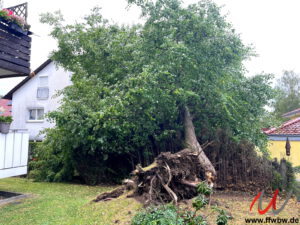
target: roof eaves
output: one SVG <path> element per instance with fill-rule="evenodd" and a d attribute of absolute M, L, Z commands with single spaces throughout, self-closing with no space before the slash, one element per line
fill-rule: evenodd
<path fill-rule="evenodd" d="M 300 108 L 298 108 L 296 109 L 286 113 L 282 114 L 282 117 L 288 117 L 288 116 L 296 114 L 300 112 Z"/>
<path fill-rule="evenodd" d="M 282 129 L 288 126 L 300 121 L 300 117 L 297 117 L 297 118 L 290 120 L 286 122 L 282 125 L 281 126 L 276 128 L 272 128 L 266 131 L 263 132 L 268 135 L 272 135 L 273 132 L 278 130 L 281 129 Z M 276 135 L 275 133 L 274 135 Z"/>
<path fill-rule="evenodd" d="M 52 62 L 52 61 L 53 60 L 50 59 L 46 60 L 43 64 L 42 63 L 39 67 L 23 80 L 7 93 L 3 98 L 3 99 L 7 99 L 12 100 L 13 93 L 19 89 L 21 87 L 33 77 L 46 67 L 46 66 Z"/>

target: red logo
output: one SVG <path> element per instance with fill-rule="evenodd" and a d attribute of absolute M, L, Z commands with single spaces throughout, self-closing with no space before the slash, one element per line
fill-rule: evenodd
<path fill-rule="evenodd" d="M 252 209 L 256 201 L 259 200 L 258 209 L 259 214 L 262 215 L 268 212 L 271 207 L 272 207 L 272 210 L 275 215 L 279 214 L 284 208 L 286 205 L 288 201 L 291 197 L 292 196 L 292 192 L 290 192 L 286 199 L 284 203 L 279 210 L 278 208 L 277 210 L 276 204 L 277 196 L 280 190 L 276 189 L 273 195 L 273 197 L 266 208 L 264 209 L 262 209 L 262 203 L 264 192 L 264 191 L 258 193 L 254 199 L 253 200 L 250 206 L 250 211 L 252 211 Z"/>

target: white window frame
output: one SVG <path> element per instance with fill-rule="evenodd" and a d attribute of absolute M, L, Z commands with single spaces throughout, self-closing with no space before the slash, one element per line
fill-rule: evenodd
<path fill-rule="evenodd" d="M 40 123 L 44 122 L 44 119 L 45 111 L 43 107 L 29 107 L 31 108 L 27 108 L 27 122 L 32 123 Z M 43 119 L 38 119 L 40 120 L 36 119 L 34 120 L 30 119 L 30 110 L 36 110 L 35 116 L 37 119 L 38 115 L 38 110 L 43 110 Z"/>
<path fill-rule="evenodd" d="M 38 79 L 39 77 L 38 86 L 39 87 L 48 87 L 49 85 L 49 76 L 47 75 L 39 75 Z M 48 78 L 47 83 L 46 85 L 41 85 L 40 80 L 40 78 L 46 78 L 44 77 Z"/>
<path fill-rule="evenodd" d="M 36 98 L 40 100 L 45 100 L 49 99 L 50 95 L 49 84 L 49 76 L 47 75 L 40 75 L 38 78 L 38 86 L 36 94 Z M 47 89 L 48 93 L 48 96 L 46 97 L 39 97 L 38 94 L 39 90 L 41 90 L 42 89 Z M 40 78 L 45 78 L 45 76 L 48 80 L 47 79 L 47 84 L 45 85 L 41 85 Z"/>
<path fill-rule="evenodd" d="M 49 98 L 49 88 L 47 87 L 38 87 L 37 90 L 37 99 L 41 100 L 45 100 Z M 46 89 L 48 92 L 48 96 L 46 97 L 39 97 L 38 93 L 40 89 L 41 90 L 42 89 Z"/>

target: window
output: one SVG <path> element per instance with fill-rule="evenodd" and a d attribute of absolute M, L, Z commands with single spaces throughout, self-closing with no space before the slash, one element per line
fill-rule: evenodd
<path fill-rule="evenodd" d="M 49 95 L 49 88 L 47 87 L 39 87 L 37 90 L 37 98 L 40 99 L 48 99 Z"/>
<path fill-rule="evenodd" d="M 39 79 L 39 87 L 47 87 L 48 85 L 48 76 L 40 76 Z"/>
<path fill-rule="evenodd" d="M 33 109 L 29 109 L 29 120 L 32 121 L 42 121 L 44 118 L 44 109 L 42 108 L 37 108 Z"/>
<path fill-rule="evenodd" d="M 49 97 L 48 79 L 48 76 L 39 76 L 39 86 L 37 90 L 37 98 L 40 99 L 48 99 Z"/>

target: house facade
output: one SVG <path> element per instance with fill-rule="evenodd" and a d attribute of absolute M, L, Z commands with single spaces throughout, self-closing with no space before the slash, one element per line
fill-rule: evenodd
<path fill-rule="evenodd" d="M 29 133 L 29 137 L 31 141 L 39 141 L 43 139 L 43 135 L 39 135 L 41 131 L 46 128 L 50 128 L 55 125 L 43 117 L 48 112 L 56 110 L 60 105 L 61 96 L 56 96 L 57 92 L 62 89 L 71 84 L 71 73 L 60 67 L 57 67 L 51 60 L 47 60 L 28 77 L 26 78 L 3 97 L 12 100 L 12 112 L 13 122 L 11 125 L 11 130 L 27 130 Z"/>
<path fill-rule="evenodd" d="M 266 130 L 264 132 L 268 137 L 269 141 L 268 142 L 268 149 L 270 153 L 272 158 L 276 158 L 279 160 L 283 158 L 289 161 L 295 166 L 300 166 L 300 116 L 298 113 L 299 110 L 295 110 L 293 111 L 282 115 L 288 118 L 292 118 L 292 119 L 284 123 L 279 127 Z M 296 174 L 297 179 L 300 179 L 300 174 Z"/>

